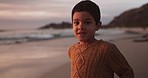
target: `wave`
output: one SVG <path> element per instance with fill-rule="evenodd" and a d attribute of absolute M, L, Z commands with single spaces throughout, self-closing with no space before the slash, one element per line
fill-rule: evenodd
<path fill-rule="evenodd" d="M 0 44 L 13 44 L 27 42 L 33 41 L 46 40 L 54 39 L 56 38 L 69 37 L 73 36 L 73 32 L 72 29 L 47 29 L 45 30 L 35 30 L 27 31 L 29 30 L 25 31 L 12 31 L 14 32 L 10 31 L 12 32 L 9 31 L 1 33 L 0 34 Z M 111 40 L 115 39 L 124 38 L 130 37 L 137 36 L 137 34 L 130 34 L 125 31 L 126 30 L 118 29 L 101 29 L 95 33 L 100 36 L 97 36 L 97 40 L 98 39 Z"/>
<path fill-rule="evenodd" d="M 52 29 L 54 30 L 39 30 L 25 31 L 21 32 L 23 31 L 19 31 L 17 32 L 15 31 L 11 32 L 13 31 L 10 32 L 8 31 L 2 34 L 1 32 L 0 36 L 0 44 L 9 44 L 20 43 L 33 41 L 46 40 L 57 38 L 65 37 L 72 36 L 74 35 L 72 34 L 71 30 L 66 29 L 64 30 L 56 30 Z"/>

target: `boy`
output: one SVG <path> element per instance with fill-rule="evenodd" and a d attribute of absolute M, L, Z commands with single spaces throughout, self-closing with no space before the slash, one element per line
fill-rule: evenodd
<path fill-rule="evenodd" d="M 71 64 L 71 78 L 114 78 L 114 72 L 121 78 L 134 78 L 133 71 L 124 57 L 117 48 L 114 44 L 100 40 L 95 39 L 95 33 L 99 28 L 101 26 L 100 17 L 100 10 L 99 8 L 94 2 L 86 0 L 85 2 L 84 0 L 75 5 L 72 11 L 72 24 L 75 37 L 80 41 L 69 48 L 69 52 L 68 52 Z"/>

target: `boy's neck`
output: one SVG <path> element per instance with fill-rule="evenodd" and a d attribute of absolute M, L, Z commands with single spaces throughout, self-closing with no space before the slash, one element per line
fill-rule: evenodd
<path fill-rule="evenodd" d="M 80 44 L 81 45 L 88 45 L 94 42 L 95 41 L 97 40 L 94 38 L 93 38 L 87 41 L 80 41 L 79 45 Z"/>

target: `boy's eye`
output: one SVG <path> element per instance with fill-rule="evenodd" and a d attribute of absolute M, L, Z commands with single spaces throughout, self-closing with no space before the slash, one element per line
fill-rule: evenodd
<path fill-rule="evenodd" d="M 73 24 L 75 25 L 79 25 L 79 22 L 78 21 L 74 21 Z"/>
<path fill-rule="evenodd" d="M 89 21 L 87 21 L 86 24 L 91 24 L 91 22 Z"/>
<path fill-rule="evenodd" d="M 85 24 L 88 24 L 86 25 L 93 23 L 90 21 L 86 21 Z"/>

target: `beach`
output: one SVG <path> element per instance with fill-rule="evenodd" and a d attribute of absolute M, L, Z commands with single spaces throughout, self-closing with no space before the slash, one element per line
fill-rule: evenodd
<path fill-rule="evenodd" d="M 70 78 L 70 66 L 68 54 L 68 48 L 73 44 L 77 42 L 77 41 L 78 40 L 73 37 L 64 37 L 62 38 L 53 39 L 49 40 L 37 41 L 21 43 L 13 44 L 0 45 L 0 78 Z M 148 64 L 148 59 L 147 55 L 148 47 L 148 43 L 147 41 L 141 42 L 135 42 L 134 40 L 139 38 L 141 36 L 135 36 L 133 37 L 108 40 L 109 41 L 112 43 L 116 44 L 116 45 L 124 56 L 125 56 L 127 60 L 133 69 L 134 70 L 135 78 L 148 78 L 148 72 L 147 68 Z M 95 37 L 98 39 L 101 37 L 99 35 Z M 145 31 L 144 34 L 147 33 L 147 31 Z M 141 31 L 137 31 L 140 32 L 143 34 Z"/>
<path fill-rule="evenodd" d="M 117 40 L 114 42 L 119 49 L 126 58 L 129 63 L 133 69 L 135 76 L 135 78 L 148 78 L 148 69 L 147 71 L 148 61 L 147 55 L 148 49 L 148 42 L 133 42 L 134 39 L 126 39 L 122 40 Z"/>

